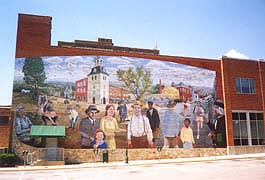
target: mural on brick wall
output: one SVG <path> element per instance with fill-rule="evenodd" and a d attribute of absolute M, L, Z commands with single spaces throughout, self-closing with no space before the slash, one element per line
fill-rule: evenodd
<path fill-rule="evenodd" d="M 149 59 L 127 57 L 105 56 L 51 56 L 53 57 L 16 58 L 13 91 L 13 106 L 16 112 L 14 129 L 17 138 L 24 143 L 39 147 L 43 146 L 43 142 L 36 138 L 31 137 L 30 132 L 32 125 L 54 126 L 66 126 L 66 137 L 59 140 L 59 146 L 67 148 L 107 148 L 112 149 L 129 147 L 130 148 L 148 148 L 158 146 L 166 148 L 182 148 L 211 147 L 216 144 L 218 148 L 226 146 L 225 124 L 223 108 L 223 103 L 215 99 L 215 72 L 208 70 L 176 63 Z"/>

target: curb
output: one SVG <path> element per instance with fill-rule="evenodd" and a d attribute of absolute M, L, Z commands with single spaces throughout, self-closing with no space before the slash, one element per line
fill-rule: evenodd
<path fill-rule="evenodd" d="M 107 164 L 97 163 L 86 163 L 75 165 L 53 166 L 25 166 L 27 167 L 22 166 L 11 168 L 0 168 L 0 172 L 5 172 L 32 171 L 53 170 L 58 170 L 88 168 L 115 168 L 127 166 L 132 166 L 130 167 L 137 166 L 146 166 L 162 164 L 179 164 L 193 162 L 211 162 L 227 160 L 231 160 L 250 159 L 261 158 L 265 158 L 265 153 L 261 153 L 257 154 L 240 155 L 222 156 L 218 156 L 202 157 L 190 158 L 170 159 L 152 160 L 132 161 L 128 163 L 130 164 L 126 164 L 123 162 L 112 162 Z"/>

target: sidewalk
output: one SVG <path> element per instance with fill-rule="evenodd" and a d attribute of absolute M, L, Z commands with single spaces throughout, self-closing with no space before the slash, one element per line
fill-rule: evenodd
<path fill-rule="evenodd" d="M 9 168 L 0 168 L 0 172 L 19 171 L 27 171 L 48 170 L 57 170 L 70 169 L 91 168 L 109 168 L 113 167 L 132 166 L 145 166 L 159 164 L 171 164 L 178 163 L 199 162 L 207 162 L 211 161 L 230 160 L 244 159 L 255 158 L 259 158 L 264 157 L 265 159 L 265 153 L 260 153 L 256 154 L 250 154 L 234 155 L 216 156 L 204 157 L 186 158 L 170 159 L 152 160 L 144 160 L 130 161 L 127 165 L 124 161 L 107 163 L 104 164 L 99 162 L 100 163 L 85 163 L 74 165 L 53 166 L 21 166 Z"/>

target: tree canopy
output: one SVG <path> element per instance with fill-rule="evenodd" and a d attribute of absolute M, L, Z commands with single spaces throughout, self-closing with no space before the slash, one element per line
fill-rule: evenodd
<path fill-rule="evenodd" d="M 143 65 L 139 67 L 136 67 L 135 69 L 131 67 L 127 70 L 123 70 L 119 69 L 117 72 L 117 74 L 118 80 L 122 82 L 124 86 L 128 88 L 133 95 L 134 95 L 137 100 L 140 100 L 142 97 L 148 90 L 151 87 L 152 83 L 150 70 L 144 69 Z"/>
<path fill-rule="evenodd" d="M 23 68 L 24 78 L 25 83 L 33 87 L 33 88 L 35 92 L 33 93 L 37 93 L 38 87 L 42 85 L 43 85 L 44 81 L 45 81 L 46 77 L 43 60 L 39 57 L 35 58 L 26 58 L 25 61 Z"/>

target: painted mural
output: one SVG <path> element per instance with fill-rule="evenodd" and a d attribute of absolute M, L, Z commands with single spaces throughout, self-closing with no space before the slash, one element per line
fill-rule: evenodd
<path fill-rule="evenodd" d="M 134 148 L 146 148 L 160 146 L 167 148 L 182 148 L 211 147 L 215 144 L 219 147 L 226 147 L 223 103 L 215 99 L 215 80 L 216 76 L 214 71 L 199 68 L 176 63 L 149 59 L 109 56 L 54 56 L 50 57 L 17 58 L 15 62 L 13 93 L 13 106 L 16 112 L 15 119 L 16 124 L 14 130 L 18 139 L 27 144 L 35 146 L 42 146 L 39 140 L 30 136 L 31 125 L 58 126 L 66 126 L 66 136 L 59 145 L 66 148 L 107 148 L 112 149 L 129 147 Z"/>

